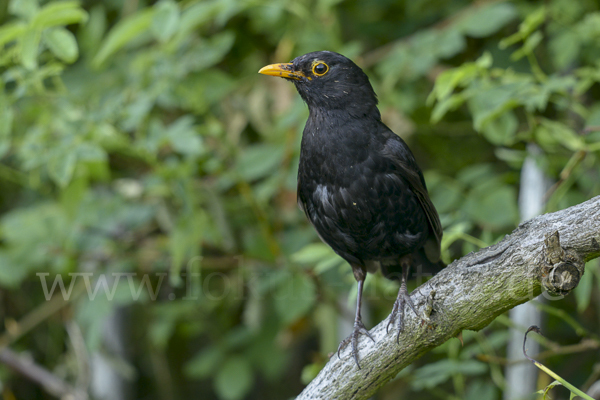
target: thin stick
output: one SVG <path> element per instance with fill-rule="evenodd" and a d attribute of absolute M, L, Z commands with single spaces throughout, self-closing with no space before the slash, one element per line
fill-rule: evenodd
<path fill-rule="evenodd" d="M 0 361 L 16 372 L 22 375 L 41 386 L 50 394 L 60 398 L 64 398 L 69 397 L 78 400 L 85 400 L 89 398 L 86 393 L 77 390 L 61 379 L 44 368 L 36 364 L 32 361 L 19 355 L 8 348 L 0 349 Z"/>
<path fill-rule="evenodd" d="M 533 331 L 541 335 L 542 335 L 540 328 L 534 325 L 529 327 L 524 336 L 523 347 L 523 352 L 524 356 L 536 365 L 540 369 L 558 381 L 572 392 L 581 397 L 587 400 L 595 400 L 574 386 L 545 366 L 534 359 L 528 356 L 526 352 L 526 344 L 527 334 L 531 331 Z"/>

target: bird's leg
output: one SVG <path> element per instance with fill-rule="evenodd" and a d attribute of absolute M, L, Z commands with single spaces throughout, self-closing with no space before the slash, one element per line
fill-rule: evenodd
<path fill-rule="evenodd" d="M 358 282 L 357 297 L 357 303 L 353 331 L 350 336 L 349 336 L 340 343 L 337 352 L 340 358 L 340 351 L 350 343 L 352 350 L 352 354 L 355 360 L 357 366 L 360 370 L 360 366 L 358 360 L 358 352 L 357 348 L 358 338 L 361 333 L 367 336 L 374 342 L 375 342 L 373 338 L 364 325 L 361 318 L 361 308 L 363 287 L 365 278 L 365 272 L 359 273 L 354 268 L 355 276 Z"/>
<path fill-rule="evenodd" d="M 403 328 L 404 312 L 404 306 L 406 302 L 417 316 L 419 315 L 408 293 L 407 287 L 407 283 L 411 260 L 410 256 L 405 256 L 400 259 L 402 273 L 400 287 L 397 297 L 390 315 L 390 319 L 386 328 L 386 332 L 388 332 L 390 327 L 397 318 L 398 331 L 397 334 L 397 341 L 399 344 L 399 335 Z"/>

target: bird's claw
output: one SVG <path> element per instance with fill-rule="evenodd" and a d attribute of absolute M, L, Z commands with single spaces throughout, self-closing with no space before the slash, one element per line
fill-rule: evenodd
<path fill-rule="evenodd" d="M 398 345 L 399 343 L 399 335 L 403 328 L 404 310 L 404 297 L 400 297 L 395 301 L 386 329 L 386 333 L 389 333 L 389 327 L 395 323 L 396 319 L 399 321 L 397 323 L 398 327 L 397 333 L 396 337 Z"/>
<path fill-rule="evenodd" d="M 352 354 L 357 366 L 360 370 L 360 365 L 358 359 L 358 349 L 357 347 L 359 334 L 363 334 L 369 338 L 375 343 L 374 339 L 361 321 L 356 321 L 354 324 L 354 328 L 352 333 L 345 339 L 341 342 L 337 351 L 339 359 L 340 357 L 340 351 L 344 348 L 349 344 L 351 344 Z"/>
<path fill-rule="evenodd" d="M 406 302 L 417 317 L 421 318 L 421 325 L 428 322 L 429 318 L 425 319 L 424 317 L 419 315 L 414 304 L 410 298 L 407 291 L 402 291 L 402 288 L 395 302 L 386 327 L 386 333 L 389 333 L 389 327 L 398 319 L 397 326 L 398 324 L 398 329 L 396 337 L 398 345 L 399 343 L 399 336 L 403 329 L 404 317 L 404 306 Z"/>
<path fill-rule="evenodd" d="M 402 330 L 403 308 L 404 305 L 402 300 L 401 302 L 398 298 L 394 303 L 392 311 L 391 311 L 388 323 L 386 327 L 386 334 L 388 334 L 390 325 L 393 325 L 397 317 L 398 319 L 398 330 L 400 331 Z"/>

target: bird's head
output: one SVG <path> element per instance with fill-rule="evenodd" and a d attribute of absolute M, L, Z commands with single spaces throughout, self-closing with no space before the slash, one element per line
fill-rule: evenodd
<path fill-rule="evenodd" d="M 296 58 L 289 63 L 284 63 L 268 65 L 258 71 L 262 74 L 281 77 L 291 81 L 295 84 L 297 90 L 311 111 L 316 110 L 346 110 L 350 113 L 358 116 L 375 114 L 379 119 L 379 112 L 377 108 L 377 98 L 367 76 L 354 62 L 342 55 L 329 51 L 318 51 L 305 54 Z"/>

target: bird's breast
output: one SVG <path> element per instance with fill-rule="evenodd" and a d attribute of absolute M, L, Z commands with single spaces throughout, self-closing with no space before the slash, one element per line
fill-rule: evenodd
<path fill-rule="evenodd" d="M 328 179 L 313 177 L 303 182 L 303 176 L 299 175 L 298 195 L 307 216 L 323 240 L 341 255 L 348 259 L 348 253 L 363 260 L 376 259 L 408 253 L 423 245 L 427 235 L 428 227 L 425 215 L 415 195 L 399 177 L 390 173 L 376 173 L 355 165 L 352 169 L 359 172 L 353 174 L 353 180 L 344 175 L 335 180 L 335 174 L 330 175 Z"/>
<path fill-rule="evenodd" d="M 426 216 L 412 188 L 398 173 L 398 168 L 391 158 L 382 153 L 386 137 L 380 137 L 380 123 L 372 125 L 373 120 L 352 120 L 341 118 L 329 118 L 325 122 L 315 117 L 312 112 L 303 134 L 298 177 L 298 201 L 322 239 L 345 259 L 376 260 L 410 253 L 424 244 L 428 234 L 428 224 Z"/>

